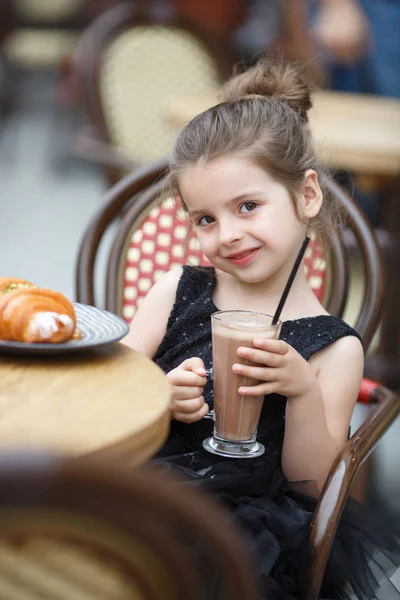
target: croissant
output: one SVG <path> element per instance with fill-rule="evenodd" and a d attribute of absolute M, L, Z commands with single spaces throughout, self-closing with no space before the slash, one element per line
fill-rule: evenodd
<path fill-rule="evenodd" d="M 13 278 L 0 278 L 0 339 L 10 341 L 33 343 L 43 342 L 56 343 L 67 341 L 73 337 L 76 327 L 76 318 L 73 306 L 69 300 L 61 294 L 51 290 L 39 288 L 26 281 Z"/>

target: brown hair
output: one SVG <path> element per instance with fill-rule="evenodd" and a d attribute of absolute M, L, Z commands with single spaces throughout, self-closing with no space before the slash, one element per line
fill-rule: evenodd
<path fill-rule="evenodd" d="M 298 215 L 301 219 L 296 199 L 307 170 L 314 169 L 317 173 L 323 190 L 326 176 L 319 164 L 313 145 L 306 112 L 311 108 L 311 89 L 301 67 L 292 63 L 275 59 L 262 59 L 253 67 L 229 80 L 222 89 L 222 102 L 198 115 L 183 128 L 177 137 L 170 156 L 170 169 L 166 182 L 172 194 L 179 194 L 179 177 L 185 170 L 201 161 L 205 163 L 223 156 L 234 155 L 248 158 L 286 187 L 294 200 Z M 326 238 L 338 218 L 338 212 L 333 199 L 326 198 L 319 213 L 309 224 L 312 229 Z"/>

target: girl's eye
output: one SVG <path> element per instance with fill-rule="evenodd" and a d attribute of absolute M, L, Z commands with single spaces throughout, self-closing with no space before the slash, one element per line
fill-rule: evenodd
<path fill-rule="evenodd" d="M 213 217 L 209 215 L 205 215 L 207 216 L 200 217 L 197 222 L 197 225 L 202 226 L 204 226 L 212 223 L 215 221 L 214 217 Z"/>
<path fill-rule="evenodd" d="M 257 203 L 253 202 L 245 202 L 247 203 L 243 203 L 240 207 L 239 212 L 244 213 L 250 212 L 254 211 L 257 206 L 258 206 Z"/>

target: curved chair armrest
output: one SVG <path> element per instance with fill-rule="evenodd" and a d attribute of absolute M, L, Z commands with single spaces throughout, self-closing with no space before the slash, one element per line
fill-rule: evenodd
<path fill-rule="evenodd" d="M 310 587 L 306 596 L 307 600 L 314 600 L 318 599 L 323 576 L 334 538 L 342 513 L 350 493 L 351 486 L 360 467 L 386 431 L 400 413 L 400 398 L 390 390 L 366 379 L 363 385 L 361 395 L 365 402 L 367 390 L 369 387 L 369 401 L 378 405 L 348 441 L 346 445 L 335 461 L 320 495 L 311 525 L 311 543 L 315 553 L 312 569 Z"/>
<path fill-rule="evenodd" d="M 104 232 L 113 220 L 119 216 L 121 212 L 136 194 L 164 175 L 168 166 L 167 159 L 163 158 L 151 165 L 145 165 L 127 175 L 108 190 L 103 205 L 91 220 L 85 232 L 81 242 L 78 254 L 76 274 L 76 301 L 87 304 L 95 305 L 94 276 L 98 245 Z"/>

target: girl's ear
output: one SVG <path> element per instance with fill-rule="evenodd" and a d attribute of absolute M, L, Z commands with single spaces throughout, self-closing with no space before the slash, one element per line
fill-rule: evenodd
<path fill-rule="evenodd" d="M 323 200 L 323 195 L 319 185 L 317 173 L 312 169 L 306 171 L 304 178 L 303 188 L 302 192 L 303 200 L 302 212 L 304 217 L 310 219 L 316 216 L 320 210 Z"/>

